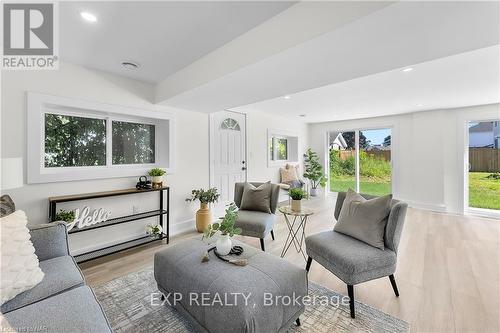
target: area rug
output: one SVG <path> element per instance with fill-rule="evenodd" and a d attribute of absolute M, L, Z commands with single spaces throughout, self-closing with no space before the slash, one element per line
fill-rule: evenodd
<path fill-rule="evenodd" d="M 151 304 L 151 294 L 158 292 L 152 269 L 148 269 L 116 279 L 93 289 L 105 312 L 114 332 L 137 333 L 142 332 L 146 333 L 161 332 L 196 332 L 190 324 L 178 311 L 169 306 L 157 306 Z M 323 305 L 319 304 L 307 306 L 304 314 L 300 316 L 302 325 L 298 327 L 293 324 L 288 332 L 311 332 L 316 333 L 339 332 L 408 332 L 410 327 L 408 323 L 356 301 L 356 319 L 350 318 L 349 308 L 341 304 L 337 305 Z M 344 297 L 328 289 L 313 283 L 309 283 L 309 295 L 319 297 Z"/>

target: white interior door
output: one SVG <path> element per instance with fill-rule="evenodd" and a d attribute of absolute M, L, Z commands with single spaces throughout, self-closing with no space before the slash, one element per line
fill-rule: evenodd
<path fill-rule="evenodd" d="M 240 113 L 225 111 L 221 111 L 211 115 L 210 131 L 211 145 L 210 164 L 211 162 L 211 187 L 216 187 L 221 195 L 219 201 L 222 205 L 233 201 L 234 195 L 234 183 L 239 182 L 246 181 L 247 164 L 246 157 L 246 116 Z"/>

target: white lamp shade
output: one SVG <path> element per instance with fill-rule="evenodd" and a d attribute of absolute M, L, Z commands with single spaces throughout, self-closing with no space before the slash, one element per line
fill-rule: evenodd
<path fill-rule="evenodd" d="M 2 191 L 4 190 L 16 188 L 23 186 L 23 158 L 5 158 L 1 160 L 1 180 L 0 187 Z"/>

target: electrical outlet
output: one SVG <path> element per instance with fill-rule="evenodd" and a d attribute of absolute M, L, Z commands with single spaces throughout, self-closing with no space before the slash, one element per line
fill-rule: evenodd
<path fill-rule="evenodd" d="M 135 205 L 133 205 L 133 214 L 138 214 L 140 209 L 139 210 L 139 206 Z"/>

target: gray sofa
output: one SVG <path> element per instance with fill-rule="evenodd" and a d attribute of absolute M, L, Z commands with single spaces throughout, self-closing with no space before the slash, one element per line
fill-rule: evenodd
<path fill-rule="evenodd" d="M 31 239 L 40 263 L 40 268 L 45 274 L 43 280 L 33 288 L 18 295 L 1 306 L 1 312 L 15 331 L 30 331 L 41 328 L 47 332 L 112 332 L 104 313 L 93 292 L 85 283 L 82 273 L 74 260 L 69 253 L 66 226 L 61 221 L 48 224 L 29 225 Z M 14 203 L 4 205 L 11 199 L 4 196 L 2 200 L 2 217 L 15 210 Z"/>

